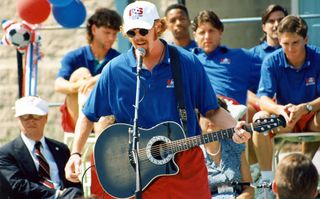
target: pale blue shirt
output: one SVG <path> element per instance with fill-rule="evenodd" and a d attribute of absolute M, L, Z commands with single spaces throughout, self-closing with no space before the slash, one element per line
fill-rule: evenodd
<path fill-rule="evenodd" d="M 41 152 L 47 161 L 49 165 L 50 169 L 50 177 L 54 184 L 56 189 L 60 189 L 59 188 L 61 184 L 61 180 L 59 176 L 59 173 L 57 165 L 45 141 L 44 137 L 43 136 L 40 140 L 40 141 L 42 145 Z M 39 162 L 35 154 L 35 141 L 29 138 L 22 132 L 21 131 L 21 136 L 23 141 L 27 147 L 30 154 L 37 169 L 38 171 L 39 167 Z"/>

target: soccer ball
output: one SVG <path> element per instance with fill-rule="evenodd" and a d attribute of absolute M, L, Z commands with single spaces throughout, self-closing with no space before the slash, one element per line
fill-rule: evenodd
<path fill-rule="evenodd" d="M 20 49 L 27 47 L 30 42 L 31 42 L 32 36 L 31 31 L 29 30 L 20 23 L 13 23 L 6 31 L 6 39 L 13 45 L 18 48 L 22 48 Z"/>

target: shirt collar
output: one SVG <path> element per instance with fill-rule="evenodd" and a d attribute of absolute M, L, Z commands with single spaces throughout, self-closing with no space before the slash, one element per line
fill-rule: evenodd
<path fill-rule="evenodd" d="M 95 60 L 95 58 L 91 50 L 90 45 L 86 45 L 85 48 L 85 53 L 88 60 L 93 60 L 91 61 Z"/>
<path fill-rule="evenodd" d="M 31 139 L 26 136 L 25 135 L 22 131 L 20 134 L 21 134 L 21 137 L 23 141 L 27 147 L 30 152 L 33 152 L 34 150 L 35 141 Z M 40 140 L 41 143 L 44 148 L 46 146 L 44 137 L 43 136 Z"/>
<path fill-rule="evenodd" d="M 306 57 L 304 62 L 301 68 L 297 69 L 299 70 L 303 70 L 301 69 L 307 68 L 311 66 L 311 60 L 310 62 L 311 57 L 310 57 L 311 55 L 310 48 L 307 47 L 307 44 L 305 47 L 306 53 Z M 283 58 L 284 56 L 284 64 L 285 62 L 284 67 L 287 68 L 291 68 L 297 70 L 289 63 L 288 63 L 287 59 L 283 50 L 282 49 L 282 53 L 281 51 Z"/>
<path fill-rule="evenodd" d="M 260 44 L 261 46 L 261 47 L 264 51 L 271 50 L 272 50 L 272 51 L 280 48 L 281 46 L 280 45 L 276 46 L 272 46 L 268 45 L 269 44 L 265 41 L 264 41 Z"/>
<path fill-rule="evenodd" d="M 214 50 L 207 55 L 207 57 L 215 56 L 215 55 L 219 54 L 223 54 L 229 51 L 230 49 L 227 47 L 225 46 L 221 46 L 221 45 L 219 46 Z M 205 54 L 205 53 L 201 48 L 197 47 L 191 51 L 197 55 L 201 54 Z"/>

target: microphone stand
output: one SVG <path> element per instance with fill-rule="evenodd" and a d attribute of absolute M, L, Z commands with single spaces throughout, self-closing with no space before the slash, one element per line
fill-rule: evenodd
<path fill-rule="evenodd" d="M 138 131 L 138 120 L 139 100 L 140 93 L 141 79 L 141 73 L 143 56 L 145 55 L 145 49 L 141 48 L 136 49 L 137 59 L 137 72 L 136 74 L 137 78 L 136 93 L 135 102 L 134 109 L 135 107 L 134 116 L 134 121 L 133 128 L 131 131 L 129 128 L 129 134 L 132 134 L 132 137 L 129 136 L 129 158 L 131 154 L 132 156 L 134 161 L 136 176 L 136 183 L 135 198 L 138 199 L 142 199 L 141 174 L 140 176 L 140 174 L 139 153 L 138 155 L 139 143 L 139 139 L 140 135 Z"/>

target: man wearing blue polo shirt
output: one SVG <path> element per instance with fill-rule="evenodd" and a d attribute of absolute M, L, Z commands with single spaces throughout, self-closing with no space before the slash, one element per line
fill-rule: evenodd
<path fill-rule="evenodd" d="M 279 43 L 277 31 L 278 26 L 280 22 L 284 17 L 288 15 L 287 10 L 280 5 L 274 4 L 270 4 L 264 11 L 261 18 L 262 25 L 263 35 L 260 39 L 260 44 L 256 46 L 251 48 L 249 51 L 256 55 L 260 58 L 260 62 L 262 65 L 262 62 L 265 57 L 281 47 Z M 247 149 L 249 154 L 248 159 L 253 179 L 255 182 L 259 178 L 260 174 L 260 170 L 255 153 L 255 150 L 259 150 L 259 148 L 255 148 L 253 141 L 256 139 L 250 139 L 248 143 L 248 147 Z M 256 95 L 256 92 L 248 92 L 248 101 L 247 103 L 249 120 L 250 122 L 254 114 L 260 111 L 259 103 L 259 99 Z M 254 79 L 260 80 L 260 71 Z"/>
<path fill-rule="evenodd" d="M 287 122 L 287 127 L 280 129 L 280 133 L 285 132 L 304 132 L 302 131 L 316 132 L 320 132 L 319 119 L 320 100 L 319 95 L 320 61 L 320 50 L 318 47 L 307 45 L 307 24 L 301 17 L 295 16 L 286 16 L 280 23 L 278 29 L 278 36 L 282 49 L 277 50 L 263 61 L 261 72 L 261 78 L 258 91 L 258 95 L 260 98 L 260 106 L 263 111 L 256 114 L 254 118 L 268 117 L 272 114 L 284 116 Z M 256 151 L 259 164 L 261 169 L 262 179 L 272 181 L 273 177 L 271 172 L 272 166 L 272 153 L 273 147 L 269 136 L 255 136 L 257 140 L 258 146 L 261 150 Z M 303 144 L 303 152 L 312 158 L 320 144 L 316 143 L 311 145 Z"/>
<path fill-rule="evenodd" d="M 97 121 L 102 116 L 113 114 L 117 122 L 133 124 L 135 99 L 138 48 L 143 48 L 146 52 L 144 57 L 141 72 L 141 98 L 140 96 L 138 127 L 148 128 L 165 121 L 173 121 L 180 123 L 179 114 L 177 108 L 177 100 L 174 90 L 175 85 L 172 78 L 171 62 L 168 43 L 158 38 L 164 32 L 166 27 L 164 19 L 160 19 L 155 5 L 145 1 L 137 1 L 126 6 L 123 15 L 124 23 L 122 31 L 129 39 L 133 47 L 126 53 L 122 54 L 110 61 L 104 69 L 99 80 L 90 95 L 83 109 L 84 114 L 80 116 L 76 126 L 75 137 L 72 150 L 73 154 L 69 160 L 65 169 L 67 178 L 74 182 L 79 181 L 81 159 L 79 155 L 93 126 L 93 122 Z M 176 50 L 181 66 L 181 76 L 183 77 L 184 99 L 186 105 L 188 137 L 201 134 L 194 109 L 196 108 L 212 122 L 218 124 L 222 128 L 234 128 L 233 140 L 239 144 L 248 140 L 251 134 L 241 129 L 242 123 L 238 123 L 225 111 L 218 107 L 215 93 L 201 64 L 195 56 L 180 48 L 171 46 Z M 176 161 L 180 168 L 179 173 L 173 176 L 164 176 L 156 178 L 142 193 L 143 198 L 180 198 L 191 199 L 195 198 L 206 199 L 211 197 L 208 184 L 207 172 L 202 151 L 198 146 L 178 154 Z M 110 162 L 107 164 L 117 164 Z"/>
<path fill-rule="evenodd" d="M 207 73 L 212 86 L 218 95 L 219 95 L 231 98 L 241 104 L 246 105 L 248 89 L 254 89 L 255 82 L 253 78 L 258 69 L 258 58 L 253 56 L 247 51 L 243 49 L 231 49 L 221 45 L 221 41 L 224 28 L 222 23 L 217 15 L 213 11 L 203 10 L 194 19 L 192 25 L 193 33 L 198 46 L 193 51 L 197 56 L 203 65 Z"/>
<path fill-rule="evenodd" d="M 251 53 L 252 52 L 260 57 L 261 61 L 269 54 L 280 48 L 280 46 L 278 38 L 277 29 L 280 22 L 284 17 L 288 15 L 288 13 L 286 9 L 279 5 L 274 4 L 270 4 L 265 10 L 261 18 L 262 25 L 262 29 L 264 33 L 260 40 L 261 42 L 260 44 L 250 49 Z"/>
<path fill-rule="evenodd" d="M 195 47 L 196 49 L 197 45 L 195 41 L 191 39 L 189 28 L 191 24 L 190 22 L 188 10 L 187 9 L 184 5 L 180 4 L 173 4 L 169 6 L 168 6 L 165 12 L 166 24 L 167 22 L 168 30 L 172 33 L 173 39 L 173 44 L 179 46 L 180 46 L 189 51 L 192 51 Z"/>
<path fill-rule="evenodd" d="M 119 55 L 119 52 L 112 48 L 111 48 L 116 39 L 118 31 L 120 30 L 121 18 L 115 11 L 105 8 L 98 8 L 95 12 L 87 21 L 87 39 L 89 44 L 73 51 L 69 52 L 61 61 L 61 67 L 55 81 L 55 91 L 66 94 L 65 105 L 61 106 L 62 118 L 62 125 L 65 132 L 73 132 L 74 130 L 78 115 L 79 104 L 82 105 L 84 99 L 92 89 L 98 79 L 103 68 L 110 60 Z"/>

